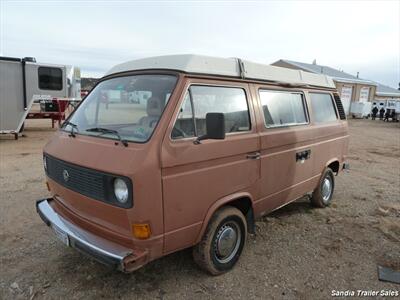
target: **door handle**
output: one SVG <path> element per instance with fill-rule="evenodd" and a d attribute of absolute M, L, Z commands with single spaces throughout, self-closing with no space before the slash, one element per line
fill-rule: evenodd
<path fill-rule="evenodd" d="M 261 156 L 260 152 L 256 152 L 252 153 L 248 153 L 246 156 L 247 159 L 260 159 L 261 157 Z"/>
<path fill-rule="evenodd" d="M 311 150 L 309 149 L 307 150 L 306 150 L 299 152 L 296 153 L 296 162 L 299 161 L 302 163 L 304 163 L 305 160 L 310 158 L 311 154 Z"/>

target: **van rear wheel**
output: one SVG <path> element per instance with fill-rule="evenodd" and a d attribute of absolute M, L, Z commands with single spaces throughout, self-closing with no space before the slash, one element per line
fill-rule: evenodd
<path fill-rule="evenodd" d="M 195 262 L 204 270 L 213 275 L 220 275 L 232 269 L 238 260 L 244 247 L 247 235 L 247 225 L 244 215 L 236 208 L 230 206 L 226 206 L 217 211 L 213 216 L 210 221 L 200 243 L 193 248 L 193 257 Z"/>
<path fill-rule="evenodd" d="M 311 200 L 312 205 L 319 208 L 323 208 L 329 206 L 331 203 L 334 190 L 334 175 L 333 171 L 329 168 L 327 168 L 324 172 L 319 183 L 317 188 L 314 191 L 312 195 Z"/>

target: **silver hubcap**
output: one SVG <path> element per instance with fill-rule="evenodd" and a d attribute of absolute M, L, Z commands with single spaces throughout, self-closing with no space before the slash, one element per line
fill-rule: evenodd
<path fill-rule="evenodd" d="M 324 178 L 322 185 L 322 197 L 324 202 L 327 203 L 330 199 L 330 198 L 332 191 L 332 184 L 331 180 L 327 177 L 328 178 Z"/>
<path fill-rule="evenodd" d="M 215 241 L 215 245 L 216 259 L 221 263 L 225 263 L 230 261 L 236 254 L 239 248 L 241 240 L 241 232 L 238 226 L 235 222 L 228 222 L 221 227 L 216 236 Z"/>

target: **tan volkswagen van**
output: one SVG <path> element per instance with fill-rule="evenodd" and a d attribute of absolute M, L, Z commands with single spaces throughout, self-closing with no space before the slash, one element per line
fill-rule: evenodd
<path fill-rule="evenodd" d="M 233 58 L 220 58 L 191 55 L 172 55 L 135 60 L 115 66 L 98 83 L 44 148 L 43 161 L 51 198 L 37 201 L 37 213 L 63 243 L 125 272 L 130 272 L 157 258 L 192 246 L 194 259 L 200 267 L 214 275 L 224 273 L 233 267 L 241 255 L 248 233 L 253 233 L 256 219 L 307 194 L 315 207 L 326 207 L 331 203 L 335 185 L 334 176 L 347 167 L 348 130 L 345 113 L 331 78 L 306 72 L 259 64 Z"/>

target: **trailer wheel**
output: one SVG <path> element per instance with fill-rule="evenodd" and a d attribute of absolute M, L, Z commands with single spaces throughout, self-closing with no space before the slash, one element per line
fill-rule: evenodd
<path fill-rule="evenodd" d="M 335 182 L 334 181 L 334 175 L 333 171 L 329 168 L 327 168 L 324 172 L 319 183 L 317 188 L 316 188 L 312 194 L 311 200 L 311 204 L 316 207 L 321 208 L 328 207 L 331 203 L 332 197 L 333 195 Z"/>
<path fill-rule="evenodd" d="M 247 231 L 247 225 L 244 215 L 237 208 L 230 206 L 225 206 L 216 212 L 211 219 L 203 236 L 201 241 L 193 249 L 193 257 L 198 266 L 212 275 L 219 275 L 231 270 L 239 259 L 246 241 Z"/>

